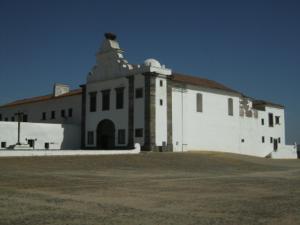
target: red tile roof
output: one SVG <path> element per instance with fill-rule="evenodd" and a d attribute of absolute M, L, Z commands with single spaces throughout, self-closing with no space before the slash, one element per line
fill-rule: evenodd
<path fill-rule="evenodd" d="M 53 94 L 49 94 L 49 95 L 35 97 L 23 99 L 21 100 L 17 100 L 13 102 L 8 103 L 0 106 L 0 108 L 12 107 L 20 105 L 33 103 L 45 101 L 57 99 L 78 95 L 81 95 L 82 93 L 82 89 L 74 89 L 69 92 L 55 97 Z"/>
<path fill-rule="evenodd" d="M 178 73 L 173 73 L 171 77 L 171 80 L 178 82 L 194 85 L 212 89 L 216 89 L 228 92 L 236 93 L 237 94 L 241 94 L 241 93 L 237 91 L 227 87 L 226 86 L 215 81 L 204 78 L 187 75 L 182 74 Z"/>

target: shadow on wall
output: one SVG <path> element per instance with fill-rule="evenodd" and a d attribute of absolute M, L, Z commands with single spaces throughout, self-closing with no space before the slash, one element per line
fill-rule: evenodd
<path fill-rule="evenodd" d="M 60 149 L 67 150 L 76 150 L 80 149 L 81 143 L 81 134 L 80 127 L 79 127 L 76 125 L 66 124 L 62 124 L 63 134 L 61 135 L 63 135 L 61 144 Z"/>

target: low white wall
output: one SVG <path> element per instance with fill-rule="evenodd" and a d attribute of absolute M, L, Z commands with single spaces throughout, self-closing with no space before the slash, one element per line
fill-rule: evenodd
<path fill-rule="evenodd" d="M 0 157 L 15 157 L 36 156 L 70 156 L 89 155 L 113 155 L 134 154 L 139 154 L 140 152 L 140 145 L 136 143 L 135 148 L 136 149 L 128 150 L 0 150 Z"/>
<path fill-rule="evenodd" d="M 297 148 L 295 146 L 291 145 L 285 145 L 287 146 L 283 146 L 276 151 L 277 152 L 272 152 L 271 157 L 275 159 L 297 159 L 298 157 L 297 152 Z"/>
<path fill-rule="evenodd" d="M 35 149 L 45 149 L 45 143 L 49 143 L 49 149 L 79 149 L 81 140 L 80 133 L 80 126 L 76 125 L 66 124 L 58 124 L 36 123 L 31 123 L 25 122 L 21 124 L 21 133 L 20 142 L 27 144 L 27 140 L 31 139 L 35 140 Z M 18 129 L 18 122 L 0 122 L 0 143 L 5 142 L 7 147 L 13 145 L 17 143 Z"/>

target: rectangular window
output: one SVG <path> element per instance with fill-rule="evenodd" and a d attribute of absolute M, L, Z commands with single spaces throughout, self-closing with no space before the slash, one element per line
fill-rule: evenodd
<path fill-rule="evenodd" d="M 233 116 L 233 100 L 234 99 L 230 98 L 228 100 L 228 114 L 229 116 Z"/>
<path fill-rule="evenodd" d="M 270 143 L 273 143 L 273 139 L 274 138 L 270 137 Z"/>
<path fill-rule="evenodd" d="M 143 98 L 143 88 L 136 88 L 135 93 L 135 98 Z"/>
<path fill-rule="evenodd" d="M 25 122 L 28 122 L 28 115 L 24 114 L 23 116 L 23 120 L 21 121 Z"/>
<path fill-rule="evenodd" d="M 102 93 L 102 110 L 105 111 L 105 110 L 109 110 L 110 106 L 110 90 L 103 90 Z"/>
<path fill-rule="evenodd" d="M 262 143 L 265 143 L 265 138 L 266 137 L 262 136 Z"/>
<path fill-rule="evenodd" d="M 280 117 L 279 116 L 275 116 L 275 123 L 279 125 L 280 123 Z"/>
<path fill-rule="evenodd" d="M 119 129 L 118 132 L 118 144 L 125 144 L 125 129 Z"/>
<path fill-rule="evenodd" d="M 42 120 L 46 120 L 46 112 L 43 112 L 42 115 Z"/>
<path fill-rule="evenodd" d="M 278 141 L 278 143 L 281 143 L 281 138 L 279 136 Z"/>
<path fill-rule="evenodd" d="M 11 119 L 11 121 L 15 121 L 15 117 L 12 116 Z"/>
<path fill-rule="evenodd" d="M 160 87 L 163 87 L 163 80 L 160 80 Z"/>
<path fill-rule="evenodd" d="M 65 110 L 61 110 L 61 117 L 64 118 L 65 118 Z"/>
<path fill-rule="evenodd" d="M 49 141 L 48 143 L 47 141 L 44 145 L 45 150 L 46 149 L 49 149 L 50 147 Z"/>
<path fill-rule="evenodd" d="M 87 142 L 88 145 L 93 145 L 94 143 L 94 132 L 92 131 L 88 131 L 88 135 Z"/>
<path fill-rule="evenodd" d="M 203 112 L 203 101 L 202 94 L 201 93 L 197 93 L 196 98 L 197 113 L 198 112 Z"/>
<path fill-rule="evenodd" d="M 264 125 L 264 119 L 261 119 L 261 125 Z"/>
<path fill-rule="evenodd" d="M 2 114 L 0 114 L 0 121 L 2 121 Z"/>
<path fill-rule="evenodd" d="M 68 110 L 68 117 L 72 117 L 73 115 L 73 110 L 74 109 L 70 108 Z"/>
<path fill-rule="evenodd" d="M 55 119 L 55 111 L 51 111 L 51 119 Z"/>
<path fill-rule="evenodd" d="M 121 88 L 117 88 L 115 89 L 116 91 L 116 109 L 122 109 L 124 106 L 124 89 L 122 86 Z"/>
<path fill-rule="evenodd" d="M 273 117 L 273 113 L 269 113 L 268 115 L 269 119 L 269 127 L 273 127 L 274 125 Z"/>
<path fill-rule="evenodd" d="M 1 142 L 1 148 L 6 148 L 6 142 Z"/>
<path fill-rule="evenodd" d="M 90 112 L 96 112 L 97 102 L 97 92 L 90 92 L 89 95 L 90 100 L 89 103 L 90 108 Z"/>
<path fill-rule="evenodd" d="M 135 129 L 135 137 L 143 137 L 143 129 L 141 128 L 137 128 L 139 129 Z"/>
<path fill-rule="evenodd" d="M 162 107 L 163 103 L 163 100 L 161 98 L 160 100 L 160 104 Z"/>

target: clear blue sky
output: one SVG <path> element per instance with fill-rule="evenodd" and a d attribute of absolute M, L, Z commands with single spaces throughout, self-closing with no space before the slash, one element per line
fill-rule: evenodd
<path fill-rule="evenodd" d="M 286 105 L 287 141 L 290 143 L 296 141 L 300 144 L 300 107 L 299 103 L 300 89 L 300 1 L 261 1 L 213 1 L 155 1 L 92 1 L 64 1 L 0 0 L 0 104 L 21 98 L 46 94 L 51 92 L 53 83 L 58 82 L 68 83 L 74 88 L 85 82 L 85 77 L 95 62 L 95 54 L 103 38 L 103 33 L 109 31 L 117 33 L 122 48 L 126 50 L 126 58 L 132 63 L 142 63 L 146 58 L 154 57 L 175 71 L 206 77 L 223 83 L 250 96 Z"/>

